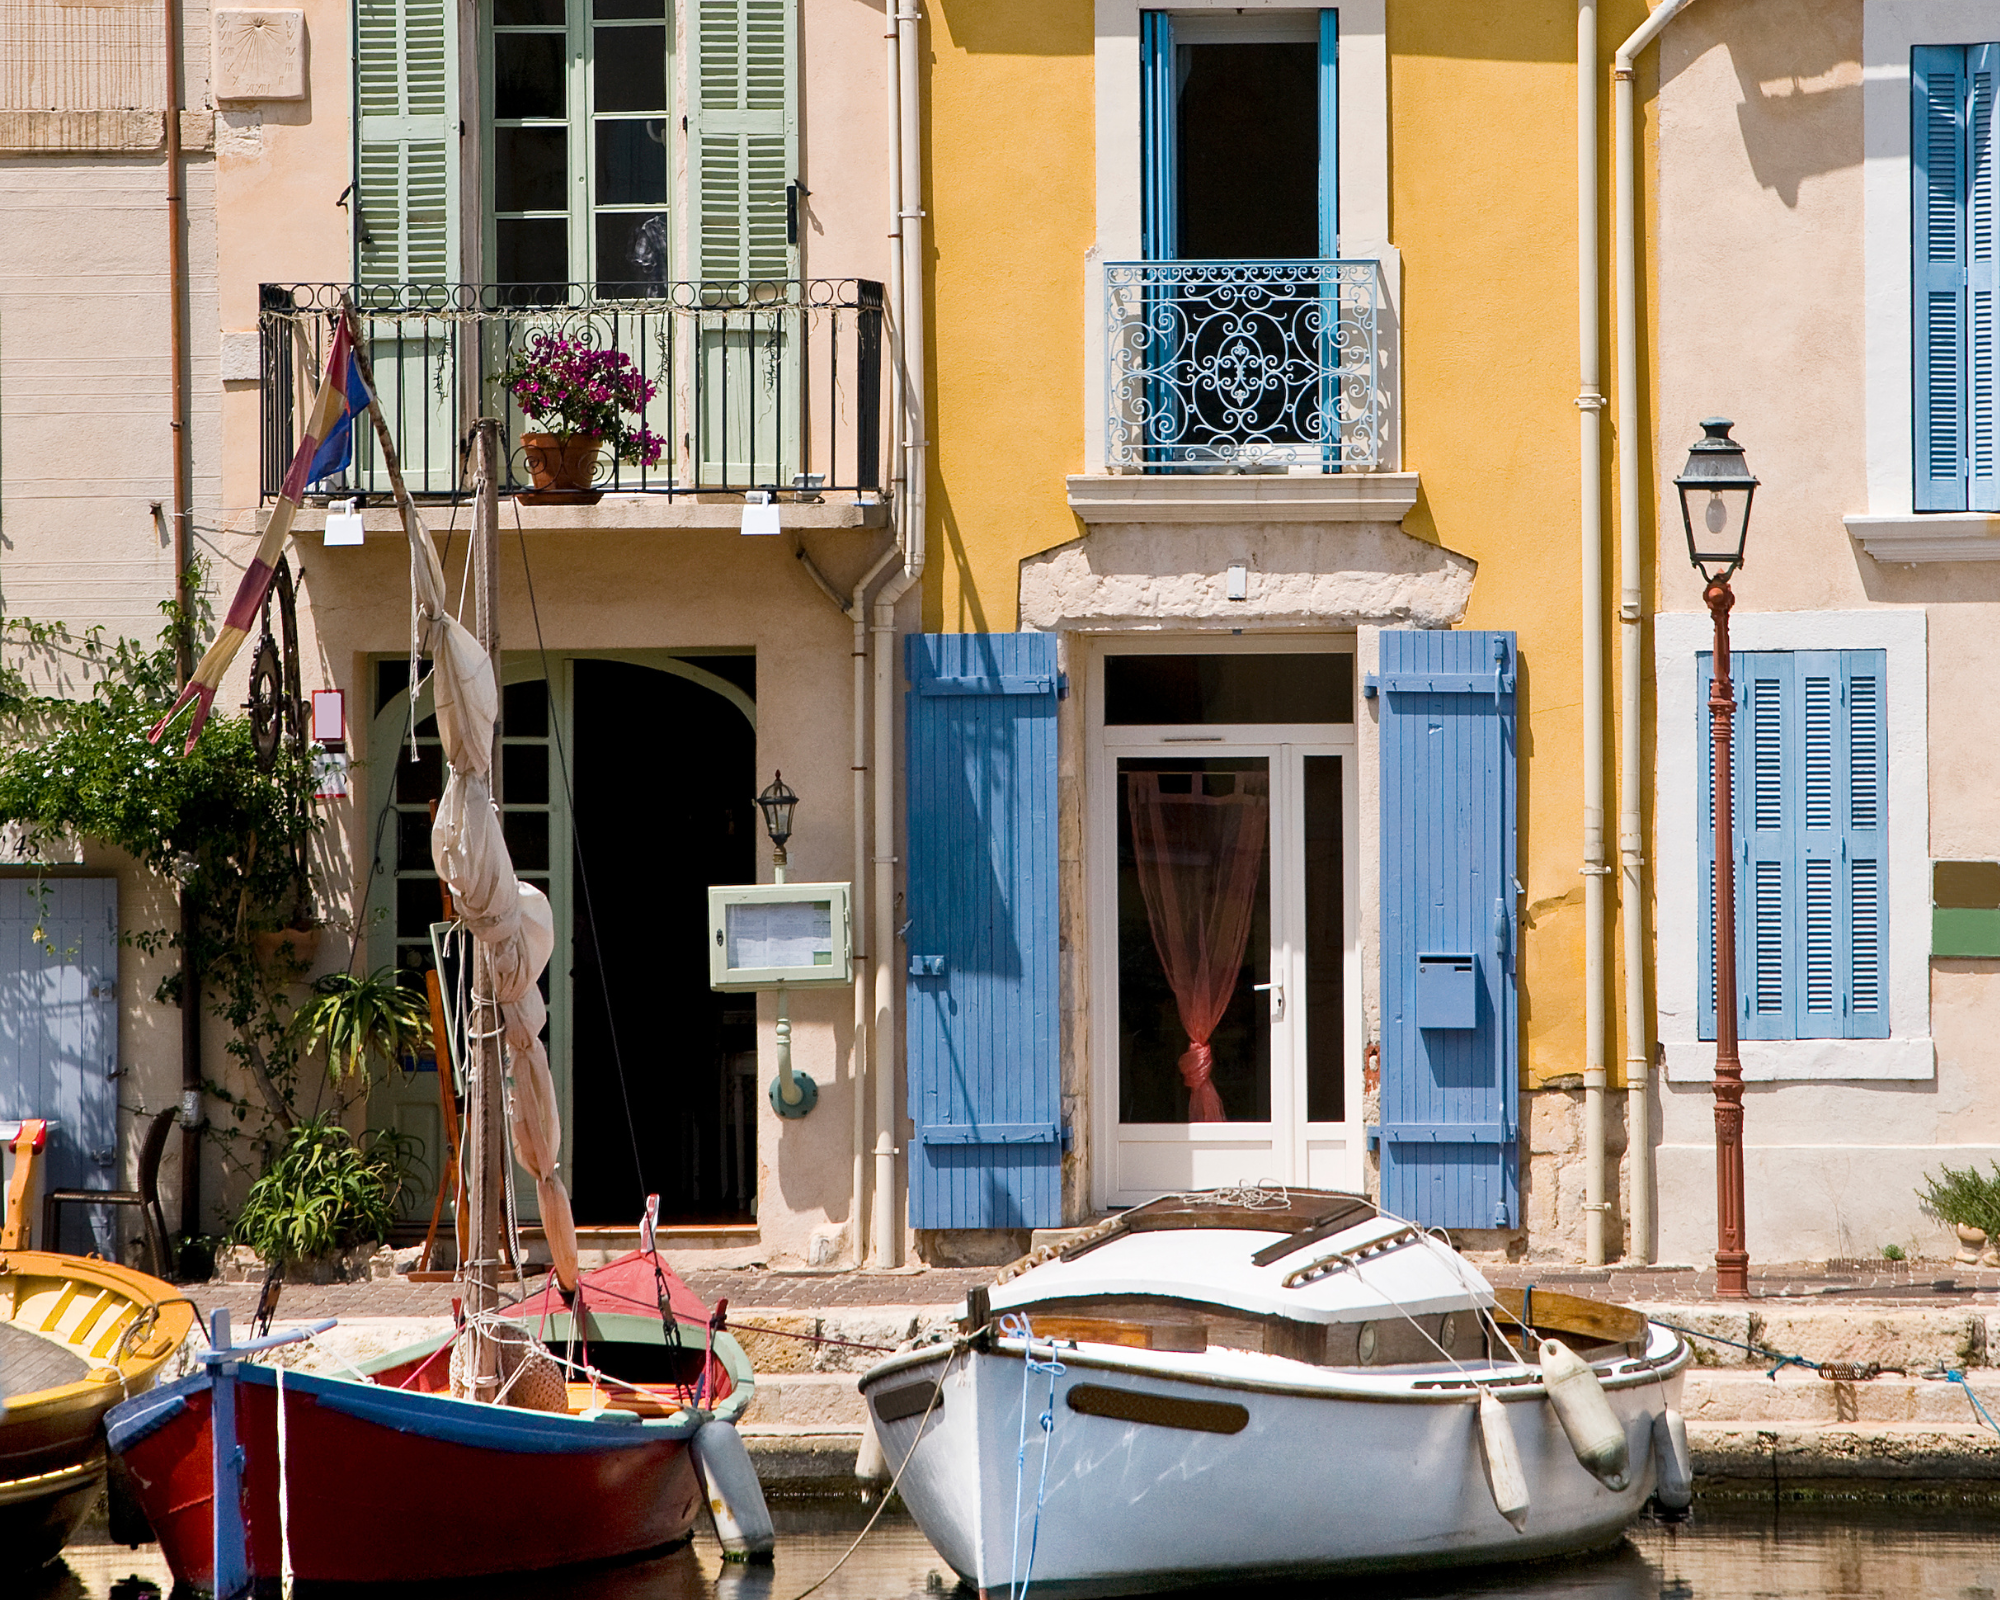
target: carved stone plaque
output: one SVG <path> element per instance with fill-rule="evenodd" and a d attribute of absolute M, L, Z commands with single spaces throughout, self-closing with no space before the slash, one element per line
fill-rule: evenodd
<path fill-rule="evenodd" d="M 214 14 L 213 92 L 218 100 L 288 100 L 305 98 L 305 23 L 303 9 L 218 9 Z"/>

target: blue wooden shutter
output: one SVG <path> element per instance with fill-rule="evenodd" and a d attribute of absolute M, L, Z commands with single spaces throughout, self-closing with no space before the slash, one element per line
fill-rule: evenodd
<path fill-rule="evenodd" d="M 1736 712 L 1732 743 L 1736 895 L 1738 1034 L 1741 1039 L 1794 1038 L 1802 915 L 1797 890 L 1797 725 L 1791 655 L 1786 652 L 1738 652 L 1731 657 Z M 1699 929 L 1700 1036 L 1714 1038 L 1714 870 L 1712 814 L 1713 751 L 1708 697 L 1713 678 L 1713 655 L 1702 652 L 1697 667 L 1697 733 L 1702 759 L 1698 820 L 1700 880 L 1708 887 Z"/>
<path fill-rule="evenodd" d="M 1966 47 L 1965 153 L 1963 159 L 1965 178 L 1966 326 L 1965 389 L 1967 504 L 1973 510 L 2000 511 L 2000 439 L 1996 439 L 1996 398 L 2000 383 L 1996 346 L 2000 341 L 2000 241 L 1996 241 L 1996 189 L 2000 189 L 1993 145 L 1995 92 L 2000 80 L 2000 44 Z"/>
<path fill-rule="evenodd" d="M 42 880 L 40 898 L 34 880 L 0 881 L 0 1118 L 51 1118 L 47 1188 L 117 1188 L 119 1165 L 116 1112 L 118 932 L 115 878 L 51 878 Z M 100 1209 L 85 1217 L 73 1210 L 64 1217 L 65 1239 L 43 1242 L 43 1248 L 116 1254 L 109 1213 Z"/>
<path fill-rule="evenodd" d="M 1737 709 L 1734 745 L 1739 1037 L 1751 1040 L 1888 1036 L 1885 658 L 1883 651 L 1812 652 L 1738 652 L 1731 658 Z M 1707 701 L 1713 658 L 1704 652 L 1698 658 L 1697 732 L 1703 754 L 1698 827 L 1701 881 L 1710 886 L 1699 927 L 1700 1036 L 1714 1038 L 1712 756 Z"/>
<path fill-rule="evenodd" d="M 1921 47 L 1912 51 L 1912 161 L 1914 429 L 1914 504 L 1917 511 L 1967 509 L 1966 446 L 1967 430 L 1965 160 L 1965 52 L 1963 47 Z"/>
<path fill-rule="evenodd" d="M 1338 71 L 1338 10 L 1326 7 L 1319 12 L 1319 121 L 1320 255 L 1331 260 L 1339 256 L 1339 194 Z"/>
<path fill-rule="evenodd" d="M 1176 137 L 1177 77 L 1171 14 L 1161 11 L 1145 11 L 1141 13 L 1142 199 L 1142 252 L 1145 260 L 1173 260 L 1178 254 Z"/>
<path fill-rule="evenodd" d="M 1844 946 L 1836 949 L 1836 973 L 1845 980 L 1844 1038 L 1888 1037 L 1890 1030 L 1888 994 L 1888 871 L 1886 723 L 1886 653 L 1880 650 L 1840 651 L 1841 716 L 1836 722 L 1836 800 L 1844 833 L 1841 868 L 1836 877 Z"/>
<path fill-rule="evenodd" d="M 1518 1227 L 1518 1057 L 1516 981 L 1515 640 L 1513 633 L 1388 630 L 1380 634 L 1380 673 L 1371 682 L 1380 697 L 1382 998 L 1382 1203 L 1389 1211 L 1433 1226 Z M 1419 1009 L 1419 970 L 1426 957 L 1471 956 L 1474 969 L 1474 1027 L 1425 1027 Z"/>
<path fill-rule="evenodd" d="M 910 1221 L 917 1228 L 1025 1228 L 1057 1226 L 1061 1219 L 1061 1143 L 1058 1012 L 1057 735 L 1058 672 L 1053 634 L 910 635 L 906 641 L 908 924 L 907 1048 L 910 1115 L 916 1127 L 910 1158 Z"/>

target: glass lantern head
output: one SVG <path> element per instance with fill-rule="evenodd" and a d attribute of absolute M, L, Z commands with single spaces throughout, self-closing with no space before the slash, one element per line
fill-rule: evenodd
<path fill-rule="evenodd" d="M 1734 423 L 1724 418 L 1703 419 L 1704 436 L 1691 447 L 1684 470 L 1674 481 L 1679 495 L 1691 562 L 1710 583 L 1725 581 L 1742 565 L 1752 500 L 1760 481 L 1750 473 L 1742 446 L 1729 436 Z"/>

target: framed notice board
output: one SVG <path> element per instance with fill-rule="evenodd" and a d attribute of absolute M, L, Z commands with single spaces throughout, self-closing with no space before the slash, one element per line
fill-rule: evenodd
<path fill-rule="evenodd" d="M 711 986 L 720 991 L 745 991 L 779 987 L 837 987 L 853 982 L 849 884 L 845 883 L 785 883 L 775 884 L 712 886 L 708 891 Z"/>

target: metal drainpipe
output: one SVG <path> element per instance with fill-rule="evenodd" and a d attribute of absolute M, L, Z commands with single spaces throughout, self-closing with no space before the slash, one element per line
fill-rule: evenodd
<path fill-rule="evenodd" d="M 181 123 L 182 77 L 182 21 L 179 0 L 164 0 L 166 195 L 170 345 L 171 524 L 176 596 L 184 610 L 175 638 L 177 679 L 184 687 L 193 672 L 192 640 L 185 610 L 192 600 L 189 581 L 191 495 L 189 490 L 188 399 L 185 371 L 186 315 L 185 217 Z M 199 1159 L 203 1077 L 201 1059 L 202 993 L 192 946 L 200 918 L 193 896 L 184 890 L 179 897 L 179 931 L 181 942 L 181 1231 L 189 1235 L 201 1233 Z"/>
<path fill-rule="evenodd" d="M 1651 1073 L 1645 990 L 1646 959 L 1643 890 L 1642 742 L 1643 548 L 1639 476 L 1639 414 L 1633 62 L 1691 0 L 1664 0 L 1616 51 L 1613 62 L 1616 316 L 1615 335 L 1618 382 L 1617 467 L 1619 486 L 1620 625 L 1621 666 L 1619 759 L 1621 904 L 1625 985 L 1623 997 L 1631 1200 L 1629 1257 L 1641 1263 L 1653 1260 L 1654 1178 L 1650 1109 Z"/>
<path fill-rule="evenodd" d="M 1583 824 L 1585 896 L 1586 1043 L 1584 1081 L 1586 1257 L 1593 1266 L 1605 1261 L 1605 1154 L 1604 1095 L 1606 1086 L 1605 901 L 1604 781 L 1605 687 L 1604 683 L 1602 413 L 1599 322 L 1597 21 L 1596 0 L 1577 0 L 1577 83 L 1579 314 L 1580 524 L 1583 711 Z"/>
<path fill-rule="evenodd" d="M 922 578 L 926 552 L 926 449 L 919 54 L 921 15 L 918 0 L 903 0 L 896 13 L 894 152 L 892 191 L 895 249 L 892 259 L 893 307 L 899 321 L 895 363 L 901 391 L 901 493 L 898 508 L 904 567 L 878 594 L 873 608 L 874 724 L 875 955 L 874 1034 L 876 1131 L 872 1237 L 874 1264 L 890 1268 L 901 1264 L 904 1231 L 896 1219 L 896 1140 L 895 959 L 899 946 L 895 918 L 895 606 Z"/>
<path fill-rule="evenodd" d="M 869 840 L 868 817 L 870 754 L 868 715 L 869 689 L 866 591 L 899 554 L 892 542 L 855 585 L 847 609 L 852 625 L 853 730 L 852 753 L 852 925 L 857 947 L 854 952 L 854 984 L 850 1082 L 852 1091 L 850 1241 L 853 1263 L 857 1268 L 866 1261 L 867 1225 L 867 1165 L 870 1117 L 867 1093 L 872 990 L 868 951 L 867 891 Z"/>

